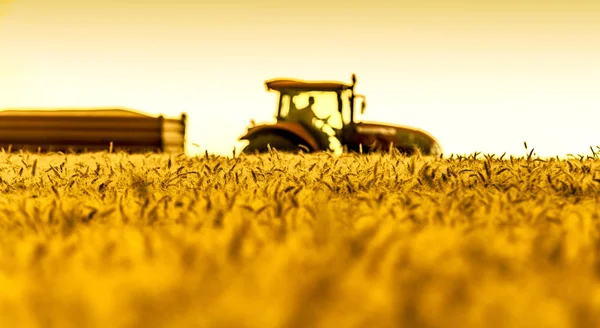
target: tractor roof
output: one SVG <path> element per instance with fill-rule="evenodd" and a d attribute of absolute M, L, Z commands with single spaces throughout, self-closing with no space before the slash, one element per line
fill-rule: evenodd
<path fill-rule="evenodd" d="M 276 79 L 272 79 L 265 82 L 266 86 L 268 90 L 274 90 L 278 91 L 291 90 L 319 91 L 342 91 L 350 88 L 353 86 L 348 84 L 340 82 L 330 81 L 307 81 L 295 79 L 289 79 L 280 78 Z"/>

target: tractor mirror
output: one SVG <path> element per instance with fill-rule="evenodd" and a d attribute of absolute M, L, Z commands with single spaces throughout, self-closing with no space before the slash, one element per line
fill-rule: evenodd
<path fill-rule="evenodd" d="M 366 105 L 367 107 L 366 100 L 363 100 L 362 104 L 361 105 L 361 114 L 364 114 L 365 113 Z"/>

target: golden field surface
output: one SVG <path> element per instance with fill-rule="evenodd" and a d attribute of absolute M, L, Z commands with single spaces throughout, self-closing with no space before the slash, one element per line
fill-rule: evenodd
<path fill-rule="evenodd" d="M 333 156 L 326 154 L 271 154 L 237 157 L 104 154 L 0 154 L 0 327 L 562 327 L 600 327 L 600 258 L 599 217 L 600 176 L 594 176 L 600 164 L 595 154 L 569 159 L 502 158 L 475 154 L 465 158 L 404 157 L 396 153 Z"/>

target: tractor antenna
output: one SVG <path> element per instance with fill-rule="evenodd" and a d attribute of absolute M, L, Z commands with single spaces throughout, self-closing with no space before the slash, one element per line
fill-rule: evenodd
<path fill-rule="evenodd" d="M 357 78 L 356 79 L 356 75 L 354 72 L 352 75 L 352 81 L 353 85 L 356 84 Z"/>

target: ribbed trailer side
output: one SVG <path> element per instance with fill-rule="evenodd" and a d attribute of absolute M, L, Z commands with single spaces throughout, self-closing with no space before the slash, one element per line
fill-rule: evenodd
<path fill-rule="evenodd" d="M 175 119 L 163 118 L 161 115 L 162 125 L 162 151 L 175 153 L 180 151 L 180 153 L 185 151 L 186 137 L 187 120 L 187 116 L 184 112 L 179 119 Z"/>
<path fill-rule="evenodd" d="M 0 146 L 7 150 L 40 151 L 45 152 L 49 151 L 78 152 L 110 150 L 111 142 L 113 151 L 139 152 L 184 152 L 185 146 L 185 123 L 186 117 L 183 113 L 181 120 L 155 117 L 122 111 L 105 111 L 105 113 L 78 111 L 38 111 L 32 112 L 15 111 L 0 114 Z"/>

